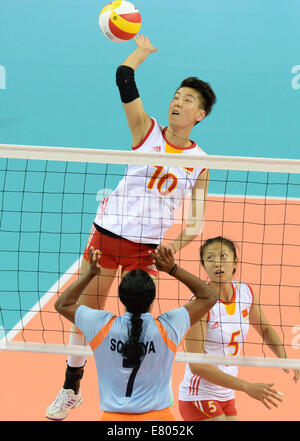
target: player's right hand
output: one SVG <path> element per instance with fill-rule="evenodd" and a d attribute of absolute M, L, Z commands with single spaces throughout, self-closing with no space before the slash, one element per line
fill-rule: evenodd
<path fill-rule="evenodd" d="M 150 254 L 153 258 L 153 262 L 156 266 L 159 271 L 163 271 L 169 273 L 174 265 L 174 259 L 173 254 L 170 248 L 165 246 L 158 246 L 155 251 L 156 252 L 149 251 Z"/>
<path fill-rule="evenodd" d="M 260 401 L 270 410 L 273 406 L 278 408 L 278 403 L 275 401 L 283 402 L 282 397 L 281 399 L 282 394 L 272 387 L 274 383 L 270 384 L 260 383 L 248 383 L 244 391 L 251 397 Z"/>

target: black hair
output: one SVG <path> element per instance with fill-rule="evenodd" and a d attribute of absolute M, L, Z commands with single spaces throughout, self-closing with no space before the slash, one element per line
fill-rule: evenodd
<path fill-rule="evenodd" d="M 206 113 L 207 117 L 210 113 L 214 104 L 216 103 L 216 96 L 214 92 L 209 83 L 206 82 L 196 77 L 188 77 L 182 81 L 178 89 L 177 90 L 183 87 L 189 87 L 195 90 L 200 94 L 201 98 L 200 100 Z"/>
<path fill-rule="evenodd" d="M 200 256 L 202 265 L 204 266 L 204 259 L 203 257 L 206 247 L 213 243 L 221 243 L 227 245 L 231 250 L 233 253 L 235 262 L 237 259 L 237 254 L 235 245 L 231 240 L 221 236 L 218 236 L 213 238 L 207 239 L 204 243 L 200 248 Z M 235 273 L 235 269 L 234 272 L 232 273 Z"/>
<path fill-rule="evenodd" d="M 123 278 L 119 286 L 119 298 L 126 308 L 126 310 L 132 314 L 131 319 L 131 327 L 129 339 L 123 346 L 122 351 L 123 356 L 129 365 L 136 365 L 145 354 L 145 348 L 143 343 L 139 341 L 142 331 L 142 327 L 143 321 L 140 317 L 142 313 L 148 312 L 150 306 L 154 300 L 156 291 L 154 282 L 148 273 L 142 270 L 132 270 Z"/>

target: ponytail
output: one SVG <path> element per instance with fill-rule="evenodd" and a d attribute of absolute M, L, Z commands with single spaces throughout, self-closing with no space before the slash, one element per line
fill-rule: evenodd
<path fill-rule="evenodd" d="M 149 274 L 142 270 L 132 270 L 122 279 L 118 291 L 120 300 L 126 308 L 127 312 L 131 313 L 131 326 L 129 340 L 123 345 L 122 354 L 128 366 L 138 364 L 143 356 L 145 355 L 145 349 L 144 344 L 140 341 L 142 330 L 143 321 L 140 314 L 148 312 L 150 306 L 154 300 L 155 296 L 155 285 Z"/>
<path fill-rule="evenodd" d="M 136 365 L 145 354 L 145 348 L 143 343 L 139 341 L 142 331 L 142 327 L 143 321 L 140 316 L 140 313 L 133 313 L 131 319 L 131 329 L 129 339 L 123 346 L 122 350 L 122 354 L 128 365 Z"/>

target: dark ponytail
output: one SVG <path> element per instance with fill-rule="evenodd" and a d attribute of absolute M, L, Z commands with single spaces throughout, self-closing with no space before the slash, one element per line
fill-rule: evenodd
<path fill-rule="evenodd" d="M 130 365 L 136 365 L 145 354 L 145 348 L 143 342 L 139 341 L 142 333 L 143 320 L 141 318 L 141 314 L 148 312 L 149 308 L 155 297 L 155 285 L 149 274 L 142 270 L 132 270 L 123 278 L 119 287 L 119 298 L 126 308 L 126 310 L 132 314 L 131 319 L 131 327 L 129 339 L 123 346 L 122 350 L 122 354 L 129 366 Z"/>
<path fill-rule="evenodd" d="M 140 313 L 133 313 L 131 319 L 131 330 L 129 340 L 123 345 L 122 352 L 123 357 L 126 359 L 129 365 L 136 365 L 145 354 L 145 348 L 143 343 L 139 341 L 142 331 L 142 327 L 143 321 L 140 316 Z"/>

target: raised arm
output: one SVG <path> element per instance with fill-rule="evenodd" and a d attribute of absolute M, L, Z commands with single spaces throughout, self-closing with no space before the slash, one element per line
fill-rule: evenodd
<path fill-rule="evenodd" d="M 148 38 L 138 34 L 134 39 L 137 45 L 137 49 L 129 55 L 126 59 L 118 68 L 116 74 L 116 80 L 120 93 L 121 98 L 130 130 L 132 135 L 132 143 L 133 147 L 137 146 L 144 138 L 151 126 L 152 121 L 149 115 L 144 110 L 142 102 L 135 81 L 135 72 L 140 65 L 142 63 L 147 59 L 150 54 L 157 51 Z"/>
<path fill-rule="evenodd" d="M 150 252 L 153 258 L 157 268 L 159 271 L 163 271 L 168 273 L 187 286 L 196 298 L 192 301 L 184 305 L 188 312 L 190 317 L 191 326 L 200 320 L 214 305 L 218 299 L 218 294 L 207 284 L 197 277 L 175 264 L 173 254 L 171 250 L 167 247 L 161 246 L 155 250 L 155 253 Z"/>
<path fill-rule="evenodd" d="M 100 256 L 100 251 L 94 251 L 94 247 L 91 247 L 89 252 L 90 268 L 88 272 L 81 276 L 66 289 L 60 296 L 55 303 L 55 309 L 63 316 L 73 323 L 75 322 L 75 314 L 78 307 L 78 300 L 80 296 L 84 289 L 96 275 L 100 275 L 101 271 L 101 268 L 99 264 Z"/>

